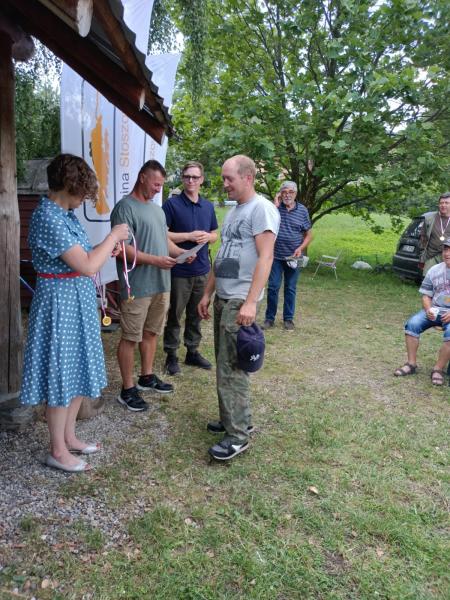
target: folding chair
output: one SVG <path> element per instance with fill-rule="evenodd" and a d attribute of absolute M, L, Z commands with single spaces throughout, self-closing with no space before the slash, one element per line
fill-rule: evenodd
<path fill-rule="evenodd" d="M 336 256 L 322 255 L 320 259 L 316 261 L 317 267 L 312 279 L 314 279 L 320 267 L 327 267 L 332 269 L 334 273 L 336 280 L 338 279 L 337 275 L 337 271 L 336 264 L 341 255 L 342 251 L 340 251 Z"/>

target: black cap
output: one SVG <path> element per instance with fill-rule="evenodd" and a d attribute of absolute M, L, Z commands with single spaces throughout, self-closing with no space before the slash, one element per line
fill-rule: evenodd
<path fill-rule="evenodd" d="M 262 367 L 263 363 L 265 348 L 265 340 L 263 330 L 255 323 L 250 326 L 241 326 L 237 335 L 237 360 L 239 368 L 247 372 L 254 372 L 258 370 Z"/>

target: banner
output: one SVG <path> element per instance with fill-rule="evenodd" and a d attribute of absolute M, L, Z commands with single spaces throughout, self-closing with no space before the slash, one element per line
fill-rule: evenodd
<path fill-rule="evenodd" d="M 76 213 L 86 230 L 93 246 L 100 243 L 110 231 L 110 212 L 120 199 L 131 192 L 142 164 L 150 159 L 156 159 L 164 166 L 167 152 L 167 137 L 161 146 L 149 136 L 127 116 L 117 109 L 96 90 L 69 67 L 64 64 L 61 79 L 61 151 L 83 157 L 95 170 L 99 184 L 99 196 L 95 207 L 86 201 Z M 180 54 L 165 54 L 157 56 L 147 56 L 146 65 L 153 74 L 152 81 L 158 88 L 159 95 L 164 98 L 164 104 L 170 109 Z M 136 33 L 136 45 L 143 53 L 147 51 L 151 12 L 154 1 L 142 0 L 123 0 L 126 24 Z M 103 285 L 117 278 L 115 260 L 110 259 L 100 272 Z M 163 196 L 159 194 L 153 201 L 161 205 Z"/>

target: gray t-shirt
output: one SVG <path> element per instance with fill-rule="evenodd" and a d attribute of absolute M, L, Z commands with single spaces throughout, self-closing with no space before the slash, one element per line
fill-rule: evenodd
<path fill-rule="evenodd" d="M 443 314 L 450 310 L 450 269 L 442 262 L 430 268 L 427 273 L 423 281 L 419 291 L 422 295 L 426 295 L 432 298 L 432 306 L 440 308 L 440 313 Z"/>
<path fill-rule="evenodd" d="M 221 230 L 221 245 L 214 263 L 214 272 L 216 280 L 216 291 L 219 297 L 223 299 L 238 298 L 246 300 L 250 288 L 258 256 L 256 248 L 255 236 L 269 230 L 277 235 L 280 222 L 279 212 L 272 203 L 261 196 L 256 195 L 247 202 L 232 208 L 226 217 Z M 264 296 L 262 291 L 259 301 Z"/>
<path fill-rule="evenodd" d="M 116 205 L 111 214 L 111 226 L 126 222 L 135 237 L 137 249 L 146 253 L 158 256 L 168 256 L 167 227 L 165 215 L 162 209 L 151 201 L 141 202 L 129 195 L 121 199 Z M 131 289 L 131 295 L 137 298 L 147 297 L 156 294 L 170 291 L 170 270 L 164 270 L 152 265 L 136 265 L 135 269 L 130 272 L 128 276 Z M 123 261 L 117 260 L 117 268 L 120 284 L 121 298 L 127 298 L 127 290 L 123 272 Z M 128 243 L 133 243 L 130 237 Z"/>

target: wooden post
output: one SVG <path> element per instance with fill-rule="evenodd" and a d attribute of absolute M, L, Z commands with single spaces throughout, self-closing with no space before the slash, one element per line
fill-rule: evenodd
<path fill-rule="evenodd" d="M 10 413 L 19 410 L 17 400 L 20 388 L 22 357 L 22 329 L 21 324 L 19 270 L 20 252 L 20 226 L 16 182 L 16 159 L 14 109 L 15 82 L 12 55 L 12 39 L 3 33 L 0 37 L 0 266 L 0 354 L 0 426 L 6 426 L 2 415 L 6 411 Z"/>

